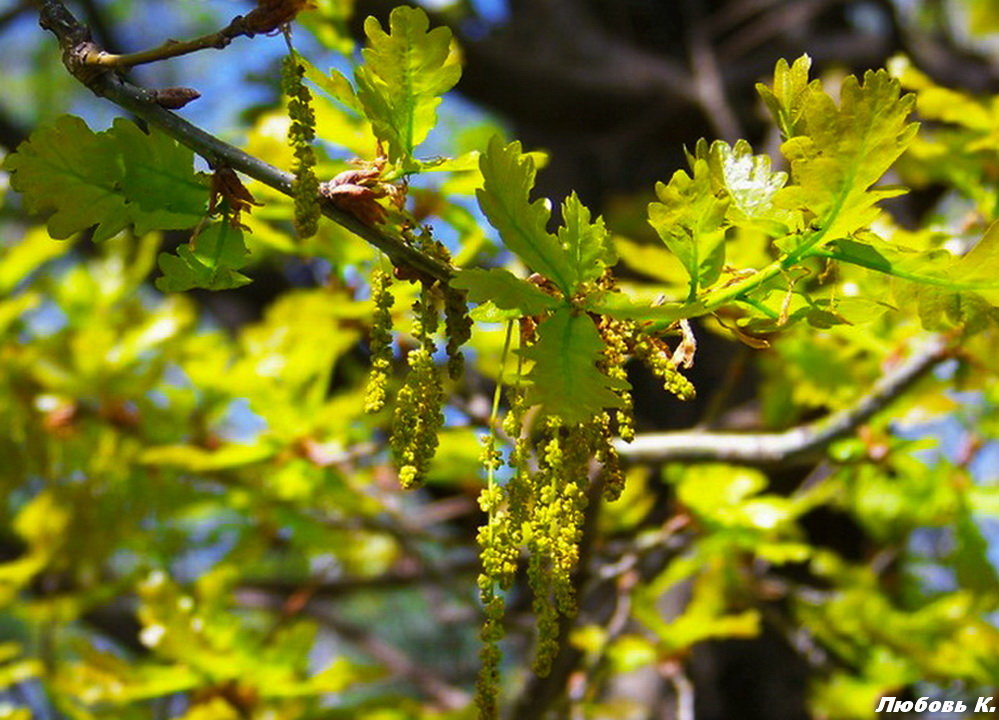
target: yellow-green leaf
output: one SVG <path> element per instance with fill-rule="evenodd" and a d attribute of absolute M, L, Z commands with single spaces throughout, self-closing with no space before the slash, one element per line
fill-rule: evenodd
<path fill-rule="evenodd" d="M 533 403 L 541 404 L 547 413 L 559 417 L 567 424 L 584 422 L 605 408 L 622 406 L 622 398 L 613 391 L 628 388 L 628 382 L 608 377 L 596 367 L 605 345 L 591 318 L 585 314 L 575 314 L 570 308 L 561 308 L 538 326 L 538 339 L 534 345 L 521 351 L 523 357 L 533 361 L 534 365 L 527 378 L 532 383 L 528 397 Z"/>
<path fill-rule="evenodd" d="M 411 159 L 414 148 L 423 141 L 436 122 L 436 109 L 440 102 L 440 97 L 457 83 L 461 73 L 460 65 L 450 55 L 451 33 L 445 26 L 430 30 L 428 16 L 423 10 L 402 5 L 393 10 L 389 19 L 389 33 L 385 32 L 376 18 L 368 17 L 363 26 L 370 45 L 362 51 L 365 63 L 355 71 L 359 100 L 378 137 L 387 144 L 390 161 Z"/>

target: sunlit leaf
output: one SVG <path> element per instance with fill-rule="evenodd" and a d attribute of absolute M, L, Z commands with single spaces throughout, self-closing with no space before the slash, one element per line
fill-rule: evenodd
<path fill-rule="evenodd" d="M 872 270 L 910 282 L 895 286 L 899 303 L 913 300 L 926 329 L 941 330 L 958 325 L 976 329 L 999 317 L 994 305 L 999 301 L 999 282 L 994 271 L 999 265 L 999 224 L 993 224 L 974 248 L 964 256 L 955 258 L 945 251 L 917 251 L 888 243 L 871 234 L 863 234 L 863 240 L 843 239 L 835 241 L 820 253 L 824 256 Z"/>
<path fill-rule="evenodd" d="M 756 85 L 756 89 L 773 116 L 784 137 L 789 138 L 799 134 L 799 127 L 807 97 L 812 93 L 821 92 L 821 84 L 819 80 L 809 80 L 809 72 L 811 65 L 811 58 L 804 54 L 790 66 L 784 58 L 778 61 L 775 69 L 772 87 L 761 83 Z"/>
<path fill-rule="evenodd" d="M 787 173 L 771 171 L 771 159 L 765 155 L 754 155 L 748 142 L 739 139 L 733 147 L 722 141 L 714 141 L 709 145 L 702 139 L 696 146 L 694 157 L 707 160 L 714 185 L 720 190 L 726 193 L 730 201 L 727 218 L 731 225 L 762 228 L 776 235 L 786 233 L 791 219 L 787 211 L 774 206 L 774 196 L 787 182 Z"/>
<path fill-rule="evenodd" d="M 616 260 L 616 254 L 608 232 L 601 217 L 591 222 L 589 209 L 582 204 L 574 191 L 564 202 L 562 208 L 563 227 L 558 230 L 558 239 L 567 254 L 577 284 L 594 280 L 600 277 L 608 266 L 613 265 Z"/>
<path fill-rule="evenodd" d="M 207 187 L 193 174 L 193 152 L 155 130 L 145 134 L 132 122 L 119 119 L 110 130 L 94 134 L 80 118 L 66 115 L 39 129 L 5 161 L 4 167 L 12 172 L 11 185 L 24 194 L 26 204 L 32 212 L 55 211 L 47 223 L 52 237 L 62 239 L 95 225 L 94 240 L 104 240 L 132 224 L 140 235 L 153 229 L 179 229 L 193 226 L 203 213 L 208 197 Z"/>
<path fill-rule="evenodd" d="M 862 83 L 850 75 L 842 82 L 839 105 L 818 86 L 808 85 L 794 95 L 793 106 L 781 105 L 784 115 L 797 114 L 792 133 L 781 147 L 790 164 L 792 183 L 776 193 L 774 201 L 778 206 L 813 218 L 823 237 L 834 239 L 847 235 L 869 224 L 879 212 L 875 205 L 879 200 L 901 194 L 902 190 L 894 188 L 872 188 L 905 150 L 919 128 L 907 120 L 916 102 L 913 95 L 900 96 L 900 83 L 883 70 L 866 72 Z"/>
<path fill-rule="evenodd" d="M 730 200 L 726 193 L 716 192 L 711 181 L 711 173 L 706 159 L 693 158 L 692 176 L 681 170 L 675 172 L 668 184 L 658 182 L 655 189 L 659 201 L 648 204 L 649 222 L 669 249 L 679 258 L 690 278 L 689 299 L 693 299 L 701 289 L 711 285 L 719 278 L 724 264 L 726 216 Z"/>
<path fill-rule="evenodd" d="M 561 304 L 560 300 L 546 293 L 536 286 L 517 277 L 508 271 L 500 268 L 480 269 L 462 269 L 451 283 L 453 287 L 468 290 L 468 298 L 473 302 L 482 303 L 490 300 L 498 309 L 515 311 L 517 316 L 528 316 L 540 314 Z"/>
<path fill-rule="evenodd" d="M 378 137 L 388 145 L 389 158 L 393 161 L 406 160 L 412 156 L 414 148 L 422 142 L 436 122 L 436 111 L 441 96 L 456 84 L 461 74 L 461 66 L 450 57 L 451 32 L 445 27 L 430 28 L 426 13 L 421 9 L 402 6 L 394 9 L 389 18 L 389 33 L 385 32 L 378 21 L 370 16 L 365 22 L 364 28 L 369 44 L 362 52 L 365 63 L 356 70 L 357 95 Z"/>
<path fill-rule="evenodd" d="M 522 152 L 520 142 L 513 142 L 506 146 L 498 136 L 494 136 L 487 151 L 479 160 L 485 186 L 476 192 L 479 204 L 491 224 L 498 230 L 505 245 L 514 252 L 533 270 L 552 280 L 567 297 L 573 294 L 577 278 L 574 267 L 566 251 L 555 236 L 548 232 L 547 225 L 550 218 L 550 209 L 547 201 L 539 199 L 531 202 L 529 198 L 533 186 L 536 172 L 533 160 Z"/>
<path fill-rule="evenodd" d="M 537 327 L 538 338 L 535 344 L 521 351 L 523 357 L 533 361 L 534 365 L 527 378 L 531 383 L 529 397 L 532 402 L 542 405 L 545 412 L 558 417 L 568 424 L 585 421 L 604 408 L 621 406 L 623 400 L 613 390 L 628 388 L 627 382 L 609 377 L 597 368 L 604 344 L 592 320 L 586 314 L 576 314 L 568 308 L 561 308 Z"/>
<path fill-rule="evenodd" d="M 71 243 L 54 241 L 42 228 L 34 228 L 28 232 L 22 240 L 16 244 L 5 246 L 0 250 L 0 296 L 9 293 L 33 271 L 44 263 L 69 251 L 72 247 Z"/>
<path fill-rule="evenodd" d="M 305 69 L 305 77 L 332 98 L 359 115 L 364 115 L 364 108 L 357 96 L 356 92 L 348 79 L 335 68 L 331 68 L 328 73 L 324 73 L 318 69 L 302 55 L 296 53 L 296 58 Z"/>
<path fill-rule="evenodd" d="M 677 303 L 654 304 L 635 301 L 627 293 L 613 292 L 598 292 L 588 295 L 584 302 L 584 306 L 587 310 L 616 318 L 643 321 L 653 321 L 666 324 L 684 318 L 697 316 L 705 312 L 703 306 L 696 302 L 683 304 Z"/>

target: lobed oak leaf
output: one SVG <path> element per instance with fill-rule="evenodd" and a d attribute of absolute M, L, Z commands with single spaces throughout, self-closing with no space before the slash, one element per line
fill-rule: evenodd
<path fill-rule="evenodd" d="M 542 405 L 545 412 L 560 418 L 568 425 L 585 422 L 606 408 L 623 406 L 623 399 L 614 391 L 630 388 L 628 381 L 609 377 L 596 366 L 602 356 L 604 342 L 592 319 L 587 314 L 577 314 L 570 308 L 562 307 L 537 326 L 537 338 L 534 344 L 519 351 L 523 357 L 535 363 L 526 379 L 531 383 L 528 397 L 531 402 Z"/>
<path fill-rule="evenodd" d="M 405 167 L 411 163 L 414 148 L 422 142 L 436 123 L 436 110 L 442 95 L 456 85 L 461 73 L 461 66 L 451 54 L 451 31 L 444 27 L 430 29 L 428 17 L 423 10 L 406 6 L 394 8 L 389 18 L 389 33 L 385 32 L 377 19 L 369 16 L 363 25 L 369 44 L 362 52 L 365 63 L 356 70 L 357 97 L 377 137 L 387 145 L 389 158 L 392 162 L 401 161 Z"/>

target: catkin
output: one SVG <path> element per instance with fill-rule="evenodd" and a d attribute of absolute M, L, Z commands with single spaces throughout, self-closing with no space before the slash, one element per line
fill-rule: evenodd
<path fill-rule="evenodd" d="M 308 238 L 316 233 L 321 212 L 319 201 L 319 183 L 314 171 L 316 160 L 312 144 L 315 139 L 316 118 L 313 110 L 311 93 L 303 82 L 304 69 L 292 54 L 284 58 L 282 66 L 282 88 L 288 99 L 288 111 L 291 122 L 287 138 L 295 156 L 294 177 L 292 188 L 295 206 L 294 217 L 295 230 L 300 238 Z"/>

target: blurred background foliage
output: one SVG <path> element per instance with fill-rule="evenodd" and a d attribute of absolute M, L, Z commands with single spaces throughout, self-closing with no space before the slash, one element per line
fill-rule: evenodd
<path fill-rule="evenodd" d="M 292 238 L 290 201 L 256 183 L 249 188 L 263 205 L 244 217 L 253 284 L 229 292 L 163 295 L 153 288 L 156 253 L 187 240 L 181 233 L 122 234 L 98 246 L 84 233 L 68 241 L 52 241 L 6 189 L 0 216 L 0 718 L 397 719 L 470 718 L 480 614 L 475 592 L 479 440 L 499 366 L 502 331 L 485 326 L 474 334 L 467 377 L 452 387 L 440 449 L 425 490 L 403 494 L 385 453 L 388 417 L 362 414 L 371 310 L 366 279 L 382 261 L 371 247 L 330 222 L 304 244 Z M 963 312 L 861 268 L 841 269 L 835 290 L 847 299 L 827 327 L 746 328 L 737 343 L 720 317 L 698 327 L 697 401 L 681 404 L 632 367 L 638 429 L 784 429 L 855 403 L 926 329 L 970 331 L 959 358 L 945 364 L 817 462 L 764 468 L 644 463 L 630 466 L 625 498 L 601 508 L 585 554 L 587 585 L 569 643 L 549 680 L 527 677 L 531 603 L 519 585 L 510 595 L 506 701 L 511 718 L 729 719 L 871 718 L 882 695 L 969 702 L 999 682 L 999 436 L 995 318 L 968 329 Z M 778 134 L 765 124 L 751 85 L 767 78 L 777 58 L 809 53 L 830 88 L 850 72 L 887 65 L 917 97 L 924 131 L 896 170 L 913 193 L 892 202 L 877 231 L 910 248 L 964 251 L 999 217 L 999 14 L 990 0 L 818 0 L 758 1 L 459 0 L 424 3 L 434 20 L 455 30 L 466 66 L 457 94 L 446 99 L 429 154 L 457 156 L 500 132 L 549 153 L 541 193 L 557 198 L 574 189 L 608 220 L 622 258 L 617 270 L 637 298 L 684 292 L 685 274 L 643 220 L 653 183 L 669 177 L 698 138 L 745 138 L 777 158 Z M 260 37 L 131 71 L 145 86 L 192 85 L 203 93 L 184 116 L 281 168 L 292 164 L 278 86 L 281 38 Z M 37 126 L 64 112 L 78 113 L 99 130 L 117 114 L 70 78 L 28 1 L 0 3 L 0 147 L 9 153 Z M 106 49 L 128 51 L 211 31 L 249 6 L 229 0 L 82 0 L 74 6 Z M 475 177 L 431 173 L 413 184 L 414 214 L 429 221 L 462 265 L 505 259 L 471 201 Z M 364 15 L 388 16 L 389 0 L 319 0 L 295 29 L 295 46 L 319 68 L 351 68 Z M 321 178 L 333 177 L 352 157 L 373 158 L 376 142 L 360 118 L 317 94 Z M 729 263 L 752 268 L 770 260 L 762 240 L 746 233 L 730 240 Z M 397 285 L 396 315 L 411 305 L 415 289 Z M 775 291 L 772 310 L 796 312 L 795 298 Z"/>

